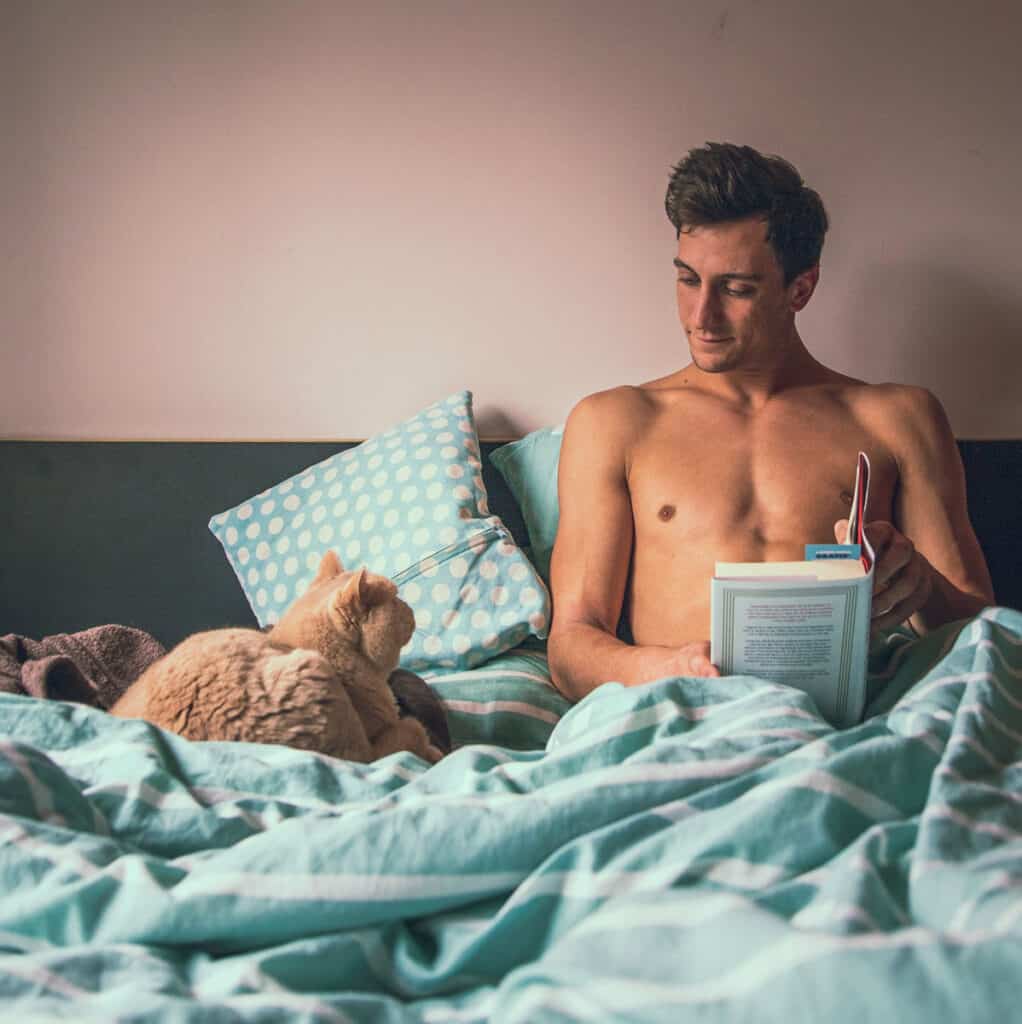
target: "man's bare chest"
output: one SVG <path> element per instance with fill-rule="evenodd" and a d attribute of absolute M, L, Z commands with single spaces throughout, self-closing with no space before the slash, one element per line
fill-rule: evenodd
<path fill-rule="evenodd" d="M 764 558 L 801 557 L 801 544 L 833 541 L 833 522 L 849 513 L 858 450 L 866 451 L 872 462 L 870 518 L 891 518 L 897 478 L 896 464 L 887 446 L 854 417 L 812 407 L 793 408 L 766 416 L 717 415 L 713 417 L 676 416 L 655 425 L 630 454 L 629 478 L 638 552 L 645 546 L 672 548 L 688 542 L 717 557 Z"/>

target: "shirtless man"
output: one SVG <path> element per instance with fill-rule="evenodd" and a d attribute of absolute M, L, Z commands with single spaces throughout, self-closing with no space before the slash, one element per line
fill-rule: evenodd
<path fill-rule="evenodd" d="M 677 305 L 692 361 L 674 374 L 637 386 L 623 386 L 588 396 L 573 409 L 565 427 L 559 470 L 560 523 L 552 561 L 554 615 L 548 649 L 553 680 L 566 697 L 576 701 L 606 680 L 635 685 L 674 675 L 719 676 L 710 659 L 710 583 L 715 561 L 801 560 L 805 543 L 843 541 L 859 449 L 871 457 L 869 536 L 877 552 L 872 625 L 883 631 L 906 621 L 919 633 L 976 613 L 994 601 L 989 573 L 968 517 L 962 464 L 941 404 L 925 389 L 892 384 L 872 385 L 826 368 L 807 351 L 794 322 L 815 291 L 827 218 L 819 197 L 789 163 L 745 147 L 713 144 L 693 151 L 674 169 L 665 205 L 677 232 Z M 634 644 L 615 636 L 623 607 Z"/>

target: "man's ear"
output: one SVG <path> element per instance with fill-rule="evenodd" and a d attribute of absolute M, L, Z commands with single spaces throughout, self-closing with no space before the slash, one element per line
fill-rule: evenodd
<path fill-rule="evenodd" d="M 790 307 L 793 312 L 800 312 L 808 303 L 813 294 L 818 283 L 820 271 L 819 263 L 797 275 L 790 285 Z"/>

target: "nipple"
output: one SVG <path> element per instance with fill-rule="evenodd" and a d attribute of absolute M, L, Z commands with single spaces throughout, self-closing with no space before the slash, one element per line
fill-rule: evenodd
<path fill-rule="evenodd" d="M 670 521 L 675 516 L 676 512 L 675 506 L 668 504 L 664 504 L 659 510 L 658 515 L 661 521 L 666 522 Z"/>

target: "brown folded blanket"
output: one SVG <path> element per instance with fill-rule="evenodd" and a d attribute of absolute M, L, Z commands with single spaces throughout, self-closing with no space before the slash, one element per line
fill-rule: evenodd
<path fill-rule="evenodd" d="M 36 640 L 13 634 L 0 637 L 0 692 L 28 695 L 39 698 L 71 701 L 107 709 L 148 666 L 165 653 L 164 647 L 151 635 L 135 628 L 114 624 L 107 624 L 70 634 L 59 634 Z"/>
<path fill-rule="evenodd" d="M 0 637 L 0 691 L 46 699 L 71 701 L 107 710 L 149 665 L 165 653 L 165 648 L 153 637 L 140 629 L 116 624 L 106 624 L 72 634 L 60 634 L 37 640 L 13 634 Z M 417 718 L 423 723 L 433 744 L 446 753 L 452 748 L 443 706 L 429 686 L 417 675 L 397 668 L 389 681 L 401 714 Z"/>

